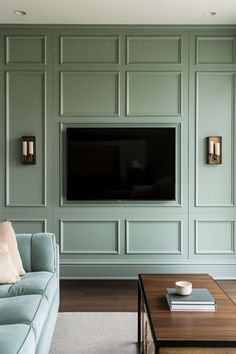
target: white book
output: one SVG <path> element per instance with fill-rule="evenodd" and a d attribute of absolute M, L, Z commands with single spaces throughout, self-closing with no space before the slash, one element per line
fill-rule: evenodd
<path fill-rule="evenodd" d="M 167 288 L 166 293 L 167 302 L 168 302 L 171 311 L 207 311 L 212 312 L 216 311 L 216 303 L 213 297 L 208 290 L 209 289 L 203 288 L 195 288 L 193 289 L 191 294 L 186 296 L 182 296 L 177 294 L 174 288 Z"/>

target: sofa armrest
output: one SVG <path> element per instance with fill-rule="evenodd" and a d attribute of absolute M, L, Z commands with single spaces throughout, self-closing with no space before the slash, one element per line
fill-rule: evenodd
<path fill-rule="evenodd" d="M 56 244 L 56 273 L 58 281 L 58 289 L 59 289 L 60 273 L 60 257 L 59 259 L 60 255 L 59 257 L 60 252 L 59 250 L 59 246 L 60 245 Z"/>
<path fill-rule="evenodd" d="M 17 241 L 20 254 L 22 259 L 23 265 L 26 271 L 46 271 L 53 272 L 58 271 L 58 251 L 56 246 L 55 235 L 51 233 L 39 233 L 35 234 L 17 234 Z"/>

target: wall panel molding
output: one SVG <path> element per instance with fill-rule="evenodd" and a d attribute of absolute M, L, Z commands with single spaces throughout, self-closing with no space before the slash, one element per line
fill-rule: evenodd
<path fill-rule="evenodd" d="M 179 255 L 183 254 L 183 231 L 182 220 L 147 220 L 134 219 L 130 220 L 126 220 L 126 254 L 131 254 L 135 255 L 142 254 L 152 254 Z M 174 242 L 176 248 L 171 248 Z M 131 244 L 133 241 L 133 250 Z M 132 223 L 134 229 L 132 231 Z M 142 231 L 142 235 L 138 233 Z M 141 243 L 141 249 L 139 244 L 137 243 Z M 148 243 L 148 237 L 149 239 L 149 246 Z M 137 242 L 135 247 L 135 241 Z M 166 244 L 167 237 L 168 239 Z M 146 249 L 143 247 L 147 247 Z"/>
<path fill-rule="evenodd" d="M 182 64 L 183 58 L 182 48 L 183 44 L 182 45 L 183 40 L 182 36 L 154 36 L 156 35 L 148 36 L 143 35 L 141 36 L 127 36 L 126 41 L 127 52 L 126 59 L 127 64 Z"/>
<path fill-rule="evenodd" d="M 218 64 L 231 64 L 231 65 L 235 63 L 235 56 L 234 51 L 235 53 L 234 45 L 235 37 L 229 36 L 197 36 L 195 45 L 196 47 L 196 55 L 195 64 L 212 64 L 210 65 Z"/>
<path fill-rule="evenodd" d="M 47 100 L 47 76 L 45 71 L 8 71 L 6 74 L 6 154 L 5 158 L 6 164 L 6 207 L 46 207 L 47 186 L 46 173 L 47 150 L 46 147 L 46 128 L 47 112 L 46 108 Z M 20 139 L 22 135 L 27 135 L 27 131 L 29 135 L 36 135 L 36 165 L 25 166 L 21 164 L 21 150 Z M 11 167 L 14 168 L 14 178 L 18 177 L 22 184 L 20 187 L 11 181 Z M 11 92 L 14 85 L 15 93 L 22 95 L 20 99 Z M 12 77 L 20 82 L 11 85 L 10 82 Z M 41 102 L 38 101 L 38 97 L 36 93 L 37 88 L 41 94 Z M 13 192 L 15 187 L 15 192 L 23 194 L 17 199 Z M 22 90 L 22 83 L 20 80 L 25 80 L 26 87 Z M 28 94 L 31 90 L 31 102 L 29 101 Z M 41 183 L 41 195 L 37 194 Z M 12 113 L 12 106 L 17 110 Z M 27 201 L 29 197 L 33 199 Z M 41 140 L 39 137 L 41 133 Z"/>
<path fill-rule="evenodd" d="M 102 117 L 113 116 L 115 117 L 120 115 L 120 76 L 119 72 L 97 71 L 64 71 L 60 73 L 60 116 L 65 117 Z"/>
<path fill-rule="evenodd" d="M 94 64 L 120 64 L 120 36 L 108 36 L 110 35 L 102 36 L 98 35 L 94 36 L 88 35 L 75 35 L 73 36 L 60 36 L 60 64 L 87 64 L 85 65 Z"/>
<path fill-rule="evenodd" d="M 46 59 L 47 55 L 46 50 L 46 36 L 26 35 L 21 35 L 15 36 L 9 35 L 11 36 L 6 36 L 6 55 L 5 60 L 6 64 L 26 64 L 24 65 L 33 64 L 41 64 L 46 65 Z"/>
<path fill-rule="evenodd" d="M 34 218 L 30 219 L 12 218 L 10 220 L 16 233 L 34 233 L 47 232 L 47 219 L 38 219 Z"/>
<path fill-rule="evenodd" d="M 131 71 L 127 72 L 126 81 L 126 116 L 167 117 L 181 117 L 183 114 L 183 92 L 183 80 L 181 72 L 148 71 Z"/>
<path fill-rule="evenodd" d="M 195 248 L 195 255 L 230 255 L 235 254 L 235 229 L 234 220 L 207 220 L 194 220 Z"/>
<path fill-rule="evenodd" d="M 111 255 L 120 255 L 120 220 L 98 219 L 62 219 L 59 221 L 60 227 L 60 250 L 61 254 L 76 254 L 80 255 L 87 254 L 98 255 L 102 254 Z M 73 237 L 71 237 L 70 232 L 74 232 L 76 236 L 74 237 L 74 241 L 78 240 L 78 244 L 71 244 L 70 249 L 66 249 L 66 241 L 67 243 L 70 236 L 70 242 L 73 241 Z M 65 233 L 66 224 L 72 227 L 71 231 L 67 229 L 67 236 Z M 108 249 L 106 242 L 111 244 L 108 246 L 115 246 Z M 75 229 L 73 231 L 73 225 L 75 225 Z M 112 242 L 111 236 L 114 238 Z"/>
<path fill-rule="evenodd" d="M 234 182 L 235 178 L 235 148 L 234 144 L 235 114 L 235 73 L 231 72 L 208 72 L 196 72 L 195 77 L 196 82 L 195 107 L 195 206 L 200 207 L 231 207 L 235 206 L 234 194 L 235 192 Z M 206 136 L 217 135 L 222 136 L 222 165 L 212 166 L 206 164 Z M 208 85 L 212 84 L 212 90 L 217 90 L 214 96 L 209 88 L 205 91 L 209 92 L 207 98 L 208 104 L 204 108 L 200 107 L 200 94 L 203 100 L 203 94 L 200 89 L 200 80 L 203 78 Z M 223 99 L 224 107 L 221 103 L 222 93 L 226 94 L 226 89 L 230 92 L 227 97 L 227 105 Z M 210 188 L 200 187 L 200 178 L 201 177 L 202 184 L 210 186 Z M 202 119 L 208 117 L 207 121 Z M 207 198 L 209 201 L 202 201 Z M 221 195 L 222 202 L 219 200 Z M 200 126 L 200 118 L 202 121 Z M 224 120 L 221 119 L 224 115 Z"/>

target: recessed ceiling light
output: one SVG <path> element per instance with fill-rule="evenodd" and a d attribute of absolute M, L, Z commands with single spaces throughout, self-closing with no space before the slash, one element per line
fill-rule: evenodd
<path fill-rule="evenodd" d="M 215 16 L 216 14 L 216 12 L 214 11 L 209 11 L 204 13 L 206 14 L 204 15 L 209 16 Z"/>
<path fill-rule="evenodd" d="M 25 11 L 20 10 L 16 10 L 14 13 L 19 16 L 23 16 L 27 14 Z"/>

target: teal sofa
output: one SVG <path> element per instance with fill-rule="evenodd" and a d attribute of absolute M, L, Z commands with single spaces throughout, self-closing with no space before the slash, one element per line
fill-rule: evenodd
<path fill-rule="evenodd" d="M 0 354 L 48 354 L 57 316 L 59 303 L 59 254 L 54 235 L 49 233 L 40 233 L 36 234 L 18 234 L 17 239 L 18 247 L 26 274 L 22 277 L 20 282 L 13 284 L 0 285 Z"/>

